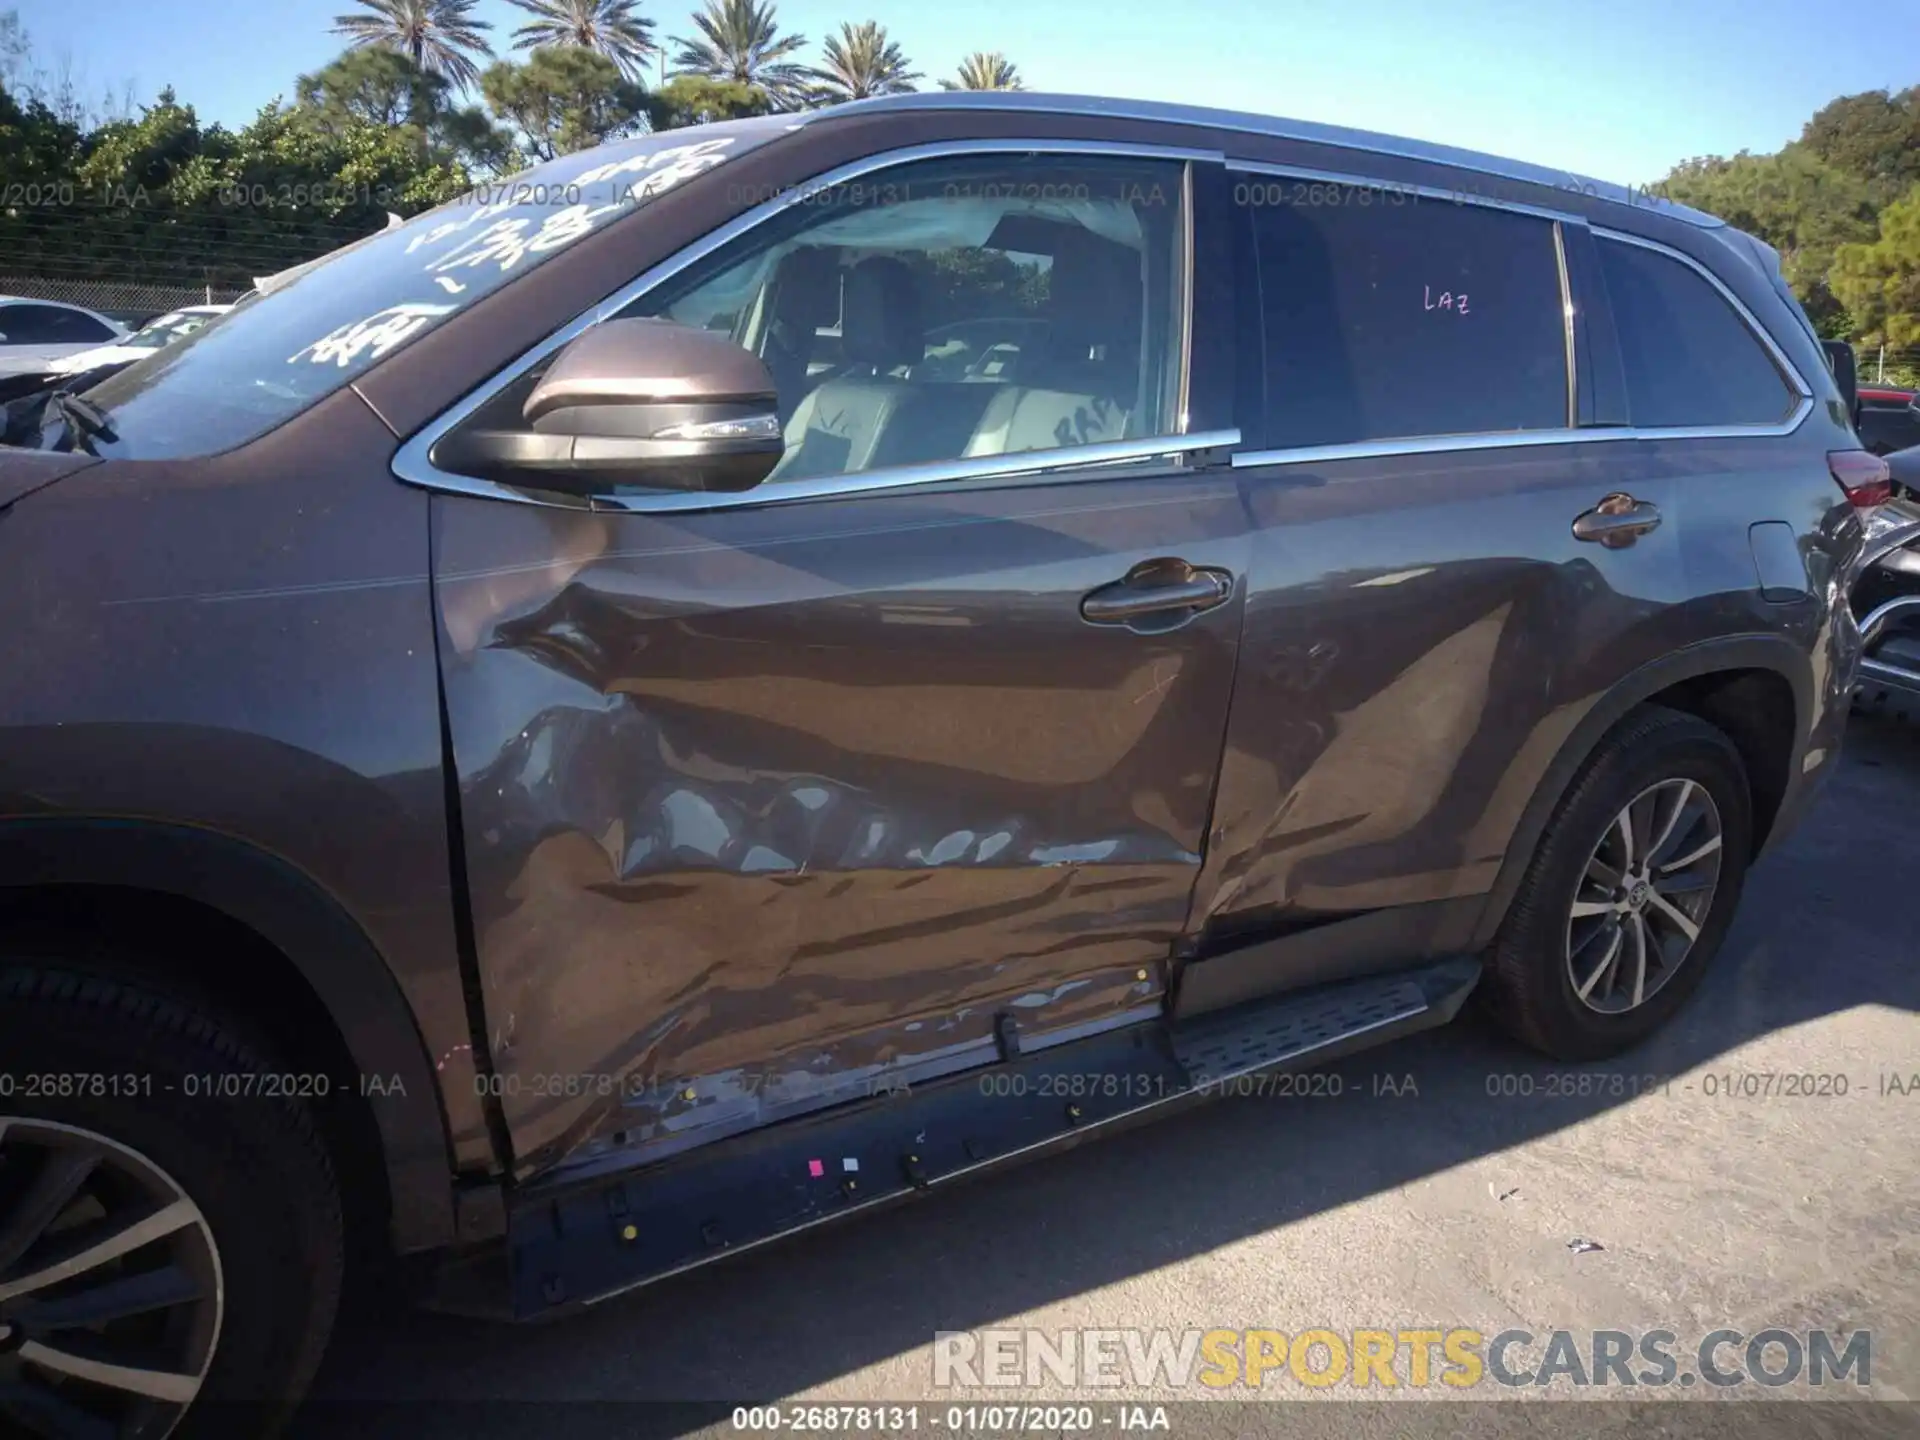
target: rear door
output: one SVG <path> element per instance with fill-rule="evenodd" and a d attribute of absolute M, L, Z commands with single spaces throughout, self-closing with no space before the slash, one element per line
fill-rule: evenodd
<path fill-rule="evenodd" d="M 744 495 L 607 494 L 590 509 L 450 492 L 435 498 L 435 586 L 444 633 L 442 661 L 494 1078 L 522 1172 L 561 1157 L 655 1155 L 883 1088 L 1156 1014 L 1203 856 L 1238 643 L 1247 561 L 1246 518 L 1218 424 L 1221 376 L 1194 374 L 1189 154 L 1116 144 L 1002 145 L 972 140 L 857 165 L 799 189 L 719 248 L 705 244 L 639 282 L 620 312 L 721 329 L 760 354 L 780 380 L 789 451 L 774 479 Z"/>
<path fill-rule="evenodd" d="M 1576 713 L 1568 703 L 1670 646 L 1662 611 L 1686 594 L 1674 485 L 1637 462 L 1609 337 L 1596 337 L 1572 279 L 1593 245 L 1581 220 L 1473 195 L 1248 163 L 1235 176 L 1245 242 L 1258 275 L 1263 430 L 1236 459 L 1254 527 L 1246 632 L 1213 846 L 1194 922 L 1216 940 L 1243 929 L 1303 926 L 1390 911 L 1350 953 L 1331 947 L 1293 982 L 1329 979 L 1463 945 L 1498 871 L 1513 824 Z M 1627 491 L 1663 523 L 1581 539 L 1575 523 Z"/>

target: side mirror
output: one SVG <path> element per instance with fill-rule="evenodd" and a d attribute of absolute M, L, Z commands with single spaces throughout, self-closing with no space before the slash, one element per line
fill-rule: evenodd
<path fill-rule="evenodd" d="M 1860 420 L 1860 402 L 1858 394 L 1856 359 L 1851 345 L 1841 341 L 1822 341 L 1822 347 L 1839 388 L 1851 422 L 1857 430 Z"/>
<path fill-rule="evenodd" d="M 606 321 L 584 332 L 560 352 L 524 402 L 519 416 L 460 428 L 435 446 L 434 463 L 507 482 L 590 495 L 622 486 L 683 491 L 740 492 L 764 481 L 785 451 L 774 380 L 760 359 L 720 334 L 651 318 Z"/>

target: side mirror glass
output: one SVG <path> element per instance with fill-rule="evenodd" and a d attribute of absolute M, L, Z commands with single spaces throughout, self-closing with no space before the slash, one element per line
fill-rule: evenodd
<path fill-rule="evenodd" d="M 434 461 L 451 469 L 511 483 L 587 495 L 634 487 L 682 491 L 735 492 L 751 489 L 765 479 L 785 452 L 775 382 L 760 359 L 721 334 L 649 318 L 607 321 L 584 332 L 558 353 L 517 414 L 459 428 L 435 446 Z"/>
<path fill-rule="evenodd" d="M 1851 345 L 1840 341 L 1822 341 L 1822 347 L 1839 388 L 1851 422 L 1857 430 L 1860 420 L 1860 407 L 1855 356 Z"/>

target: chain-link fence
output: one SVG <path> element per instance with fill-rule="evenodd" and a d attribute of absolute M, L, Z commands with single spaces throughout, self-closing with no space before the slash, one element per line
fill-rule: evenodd
<path fill-rule="evenodd" d="M 1854 350 L 1858 380 L 1863 385 L 1877 385 L 1910 390 L 1920 390 L 1920 346 L 1879 346 L 1854 344 Z"/>
<path fill-rule="evenodd" d="M 244 290 L 228 285 L 204 285 L 199 287 L 92 280 L 72 280 L 0 273 L 0 295 L 62 302 L 81 306 L 131 325 L 186 305 L 229 303 L 238 299 Z"/>
<path fill-rule="evenodd" d="M 50 186 L 10 186 L 0 200 L 0 293 L 75 303 L 126 320 L 145 318 L 185 304 L 232 302 L 259 277 L 275 274 L 314 259 L 380 229 L 387 212 L 365 205 L 356 213 L 328 218 L 309 205 L 281 204 L 279 194 L 232 187 L 199 209 L 173 209 L 140 196 L 107 199 L 58 184 Z"/>

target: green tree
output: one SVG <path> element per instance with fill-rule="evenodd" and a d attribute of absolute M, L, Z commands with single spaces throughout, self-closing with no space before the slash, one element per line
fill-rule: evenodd
<path fill-rule="evenodd" d="M 349 50 L 320 70 L 300 77 L 295 84 L 298 104 L 318 126 L 339 132 L 361 125 L 411 129 L 424 135 L 444 110 L 450 86 L 444 76 L 426 72 L 400 51 L 368 48 Z"/>
<path fill-rule="evenodd" d="M 455 161 L 479 172 L 495 172 L 515 159 L 513 135 L 495 125 L 480 107 L 459 107 L 453 102 L 452 87 L 444 76 L 425 72 L 399 51 L 368 48 L 349 50 L 321 70 L 300 78 L 295 89 L 300 109 L 318 129 L 342 137 L 361 126 L 397 131 L 417 146 L 426 161 Z"/>
<path fill-rule="evenodd" d="M 1875 209 L 1867 182 L 1832 165 L 1811 150 L 1796 144 L 1770 156 L 1742 152 L 1732 157 L 1703 157 L 1683 162 L 1649 193 L 1711 213 L 1762 239 L 1781 253 L 1782 272 L 1823 333 L 1836 334 L 1847 329 L 1842 307 L 1829 288 L 1828 273 L 1839 245 L 1871 240 L 1875 233 Z"/>
<path fill-rule="evenodd" d="M 31 40 L 15 8 L 0 12 L 0 88 L 11 90 L 16 89 L 30 62 Z"/>
<path fill-rule="evenodd" d="M 699 36 L 690 39 L 674 37 L 679 48 L 674 61 L 677 72 L 737 83 L 765 91 L 775 110 L 796 108 L 804 102 L 809 71 L 791 57 L 807 44 L 801 35 L 780 35 L 772 0 L 705 0 L 704 8 L 692 17 Z"/>
<path fill-rule="evenodd" d="M 876 96 L 912 92 L 921 73 L 913 71 L 897 43 L 890 40 L 884 27 L 871 20 L 857 24 L 843 22 L 839 34 L 829 37 L 824 44 L 824 64 L 811 72 L 815 84 L 808 97 L 816 103 L 837 103 Z"/>
<path fill-rule="evenodd" d="M 547 160 L 632 131 L 646 111 L 647 94 L 639 85 L 625 78 L 616 63 L 602 54 L 576 45 L 536 48 L 525 63 L 498 62 L 485 73 L 480 85 L 490 107 L 518 131 L 524 151 L 532 160 Z"/>
<path fill-rule="evenodd" d="M 180 174 L 188 172 L 203 156 L 225 154 L 231 139 L 217 126 L 203 132 L 193 107 L 180 105 L 172 88 L 163 89 L 153 105 L 144 107 L 139 118 L 104 125 L 87 138 L 87 154 L 74 173 L 84 190 L 97 194 L 129 195 L 143 190 L 150 195 L 167 192 Z"/>
<path fill-rule="evenodd" d="M 81 187 L 76 174 L 86 151 L 84 133 L 41 100 L 19 97 L 0 86 L 0 175 L 5 177 L 14 202 L 0 207 L 0 254 L 6 274 L 69 276 L 80 263 L 71 241 L 88 234 L 87 223 L 101 207 Z"/>
<path fill-rule="evenodd" d="M 443 77 L 462 89 L 475 84 L 479 74 L 476 58 L 493 54 L 483 32 L 492 28 L 489 22 L 472 17 L 475 0 L 355 0 L 365 11 L 337 16 L 332 30 L 348 37 L 354 47 L 377 47 L 395 50 L 409 57 L 418 68 Z"/>
<path fill-rule="evenodd" d="M 924 298 L 923 320 L 929 332 L 947 324 L 984 315 L 1037 318 L 1044 314 L 1050 288 L 1050 273 L 1040 265 L 1020 262 L 1002 253 L 975 248 L 958 248 L 905 255 L 904 261 L 920 274 L 920 291 Z"/>
<path fill-rule="evenodd" d="M 509 0 L 536 18 L 514 32 L 516 48 L 525 49 L 571 45 L 601 53 L 614 61 L 629 79 L 641 79 L 647 60 L 660 49 L 652 37 L 653 21 L 637 13 L 635 0 Z"/>
<path fill-rule="evenodd" d="M 764 90 L 743 83 L 692 75 L 680 75 L 672 78 L 648 95 L 645 102 L 651 130 L 659 131 L 771 113 L 772 99 Z"/>
<path fill-rule="evenodd" d="M 0 175 L 12 182 L 55 182 L 71 177 L 85 154 L 85 136 L 79 127 L 61 117 L 42 101 L 14 95 L 0 85 Z"/>
<path fill-rule="evenodd" d="M 1898 346 L 1920 344 L 1920 187 L 1918 183 L 1901 199 L 1888 206 L 1879 217 L 1879 237 L 1870 243 L 1841 245 L 1835 255 L 1830 280 L 1831 288 L 1860 326 L 1859 339 L 1866 343 Z"/>
<path fill-rule="evenodd" d="M 1826 163 L 1865 182 L 1877 205 L 1884 205 L 1905 194 L 1920 178 L 1920 86 L 1895 93 L 1881 90 L 1840 97 L 1818 110 L 1805 126 L 1799 144 Z"/>
<path fill-rule="evenodd" d="M 1024 88 L 1015 66 L 998 52 L 973 52 L 962 61 L 955 79 L 944 79 L 939 82 L 943 90 L 1020 90 Z"/>

